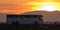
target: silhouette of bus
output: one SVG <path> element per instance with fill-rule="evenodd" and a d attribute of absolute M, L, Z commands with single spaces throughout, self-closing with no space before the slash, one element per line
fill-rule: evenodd
<path fill-rule="evenodd" d="M 43 23 L 42 16 L 43 15 L 7 15 L 7 19 L 6 23 L 9 24 L 10 24 L 14 21 L 15 23 L 16 21 L 20 23 L 21 24 L 32 24 L 36 21 L 38 24 L 42 24 Z"/>

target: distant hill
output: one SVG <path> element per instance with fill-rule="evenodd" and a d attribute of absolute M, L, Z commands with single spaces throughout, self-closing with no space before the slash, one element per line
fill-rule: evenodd
<path fill-rule="evenodd" d="M 21 14 L 26 15 L 32 14 L 30 15 L 35 14 L 36 15 L 37 14 L 38 15 L 43 13 L 44 14 L 49 14 L 47 13 L 52 14 L 56 14 L 54 13 L 60 14 L 60 12 L 56 11 L 51 12 L 45 11 L 34 11 L 30 12 L 26 12 Z"/>
<path fill-rule="evenodd" d="M 21 14 L 24 15 L 43 15 L 44 17 L 43 18 L 44 22 L 48 21 L 49 22 L 53 22 L 57 21 L 60 22 L 60 12 L 55 11 L 53 12 L 41 11 L 31 11 L 33 12 L 28 12 Z"/>
<path fill-rule="evenodd" d="M 22 15 L 43 15 L 44 17 L 43 16 L 43 21 L 45 22 L 49 21 L 47 22 L 53 22 L 57 21 L 60 22 L 60 12 L 55 11 L 53 12 L 41 11 L 34 11 L 30 12 L 26 12 L 21 14 Z M 0 13 L 0 22 L 6 22 L 6 15 L 8 14 Z"/>

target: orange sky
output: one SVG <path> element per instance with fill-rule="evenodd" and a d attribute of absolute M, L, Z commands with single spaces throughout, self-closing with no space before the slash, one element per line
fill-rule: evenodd
<path fill-rule="evenodd" d="M 59 4 L 58 5 L 60 6 L 60 0 L 0 0 L 0 13 L 4 13 L 11 14 L 20 14 L 25 12 L 34 11 L 39 7 L 37 6 L 41 6 L 41 4 L 35 2 L 58 2 Z M 32 4 L 31 5 L 31 3 L 32 3 Z"/>

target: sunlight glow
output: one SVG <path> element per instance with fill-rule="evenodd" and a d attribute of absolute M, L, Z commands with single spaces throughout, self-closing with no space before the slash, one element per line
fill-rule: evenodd
<path fill-rule="evenodd" d="M 42 3 L 42 7 L 37 9 L 37 10 L 46 11 L 56 11 L 58 8 L 51 2 L 42 2 L 41 5 Z"/>

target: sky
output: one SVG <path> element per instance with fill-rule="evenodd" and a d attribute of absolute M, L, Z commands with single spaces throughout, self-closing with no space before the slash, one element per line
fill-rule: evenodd
<path fill-rule="evenodd" d="M 5 16 L 4 14 L 21 14 L 26 12 L 31 12 L 31 11 L 48 11 L 48 12 L 52 12 L 52 11 L 59 11 L 59 13 L 51 13 L 54 14 L 54 15 L 50 15 L 50 13 L 46 13 L 46 14 L 45 13 L 42 13 L 43 15 L 46 15 L 47 14 L 48 15 L 49 14 L 49 16 L 47 16 L 47 17 L 45 16 L 47 20 L 53 16 L 54 17 L 56 16 L 57 17 L 60 18 L 59 16 L 60 16 L 59 14 L 60 14 L 60 0 L 0 0 L 0 13 L 3 13 L 0 15 L 0 19 L 1 21 L 4 21 L 4 19 L 6 19 L 6 18 L 4 18 Z M 3 15 L 2 15 L 3 14 Z M 57 14 L 58 14 L 58 15 Z M 55 16 L 54 15 L 55 15 Z M 51 16 L 51 17 L 50 17 Z M 55 19 L 55 18 L 54 19 Z"/>
<path fill-rule="evenodd" d="M 0 13 L 13 14 L 20 14 L 26 12 L 35 11 L 39 11 L 37 10 L 41 11 L 39 10 L 48 11 L 53 11 L 57 10 L 60 11 L 60 0 L 0 0 Z"/>

